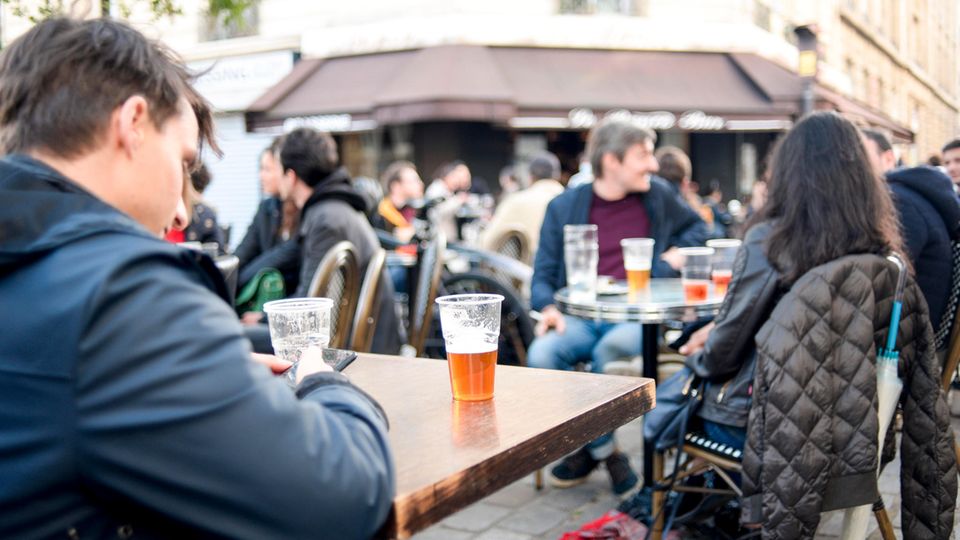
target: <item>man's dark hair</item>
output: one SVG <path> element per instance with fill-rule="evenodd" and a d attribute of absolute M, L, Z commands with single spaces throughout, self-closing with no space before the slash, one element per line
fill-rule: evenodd
<path fill-rule="evenodd" d="M 874 173 L 857 129 L 850 121 L 832 112 L 817 112 L 808 115 L 791 129 L 776 147 L 767 203 L 759 213 L 759 221 L 770 220 L 772 227 L 766 245 L 767 259 L 781 273 L 786 284 L 791 284 L 810 269 L 848 254 L 861 253 L 887 254 L 892 251 L 902 253 L 902 243 L 897 215 L 885 180 Z"/>
<path fill-rule="evenodd" d="M 559 180 L 561 172 L 561 165 L 557 156 L 550 152 L 546 151 L 542 151 L 535 154 L 532 158 L 529 167 L 529 173 L 532 181 L 547 179 Z"/>
<path fill-rule="evenodd" d="M 611 153 L 615 155 L 618 160 L 622 161 L 627 150 L 636 144 L 644 143 L 648 141 L 655 142 L 657 137 L 654 132 L 646 128 L 638 126 L 630 121 L 614 118 L 607 118 L 591 131 L 587 146 L 587 151 L 593 171 L 595 177 L 599 178 L 603 177 L 602 160 L 604 154 Z"/>
<path fill-rule="evenodd" d="M 465 163 L 461 160 L 454 160 L 445 163 L 438 167 L 435 172 L 434 179 L 444 179 L 458 167 L 461 166 L 465 166 Z"/>
<path fill-rule="evenodd" d="M 892 150 L 892 145 L 888 137 L 881 132 L 877 130 L 865 128 L 860 130 L 864 136 L 874 142 L 878 149 L 880 154 Z"/>
<path fill-rule="evenodd" d="M 960 148 L 960 138 L 957 138 L 950 141 L 943 146 L 941 153 L 944 153 L 949 150 Z"/>
<path fill-rule="evenodd" d="M 399 182 L 404 171 L 410 169 L 416 171 L 416 167 L 412 162 L 404 160 L 399 160 L 391 163 L 384 171 L 381 176 L 381 183 L 388 192 L 393 184 Z"/>
<path fill-rule="evenodd" d="M 190 178 L 192 185 L 196 192 L 202 194 L 208 186 L 212 178 L 210 173 L 205 164 L 201 164 L 190 173 Z"/>
<path fill-rule="evenodd" d="M 131 96 L 140 95 L 147 101 L 150 120 L 159 130 L 169 118 L 179 113 L 179 99 L 186 98 L 197 117 L 201 146 L 205 143 L 220 152 L 212 138 L 213 124 L 210 106 L 190 85 L 194 77 L 168 48 L 158 42 L 150 40 L 126 24 L 110 19 L 79 20 L 64 18 L 53 18 L 41 22 L 15 41 L 0 54 L 0 151 L 7 153 L 41 149 L 63 158 L 74 158 L 94 149 L 101 142 L 113 112 Z"/>
<path fill-rule="evenodd" d="M 941 166 L 942 162 L 940 156 L 936 154 L 931 154 L 927 160 L 927 164 L 934 167 Z"/>
<path fill-rule="evenodd" d="M 336 170 L 339 162 L 336 141 L 327 133 L 311 128 L 298 128 L 285 135 L 282 140 L 280 152 L 280 161 L 284 171 L 293 170 L 296 175 L 311 187 L 315 187 L 325 178 Z"/>
<path fill-rule="evenodd" d="M 690 178 L 692 173 L 692 167 L 689 157 L 679 148 L 672 146 L 665 146 L 658 149 L 655 154 L 659 163 L 659 176 L 679 186 L 682 182 L 684 178 Z"/>

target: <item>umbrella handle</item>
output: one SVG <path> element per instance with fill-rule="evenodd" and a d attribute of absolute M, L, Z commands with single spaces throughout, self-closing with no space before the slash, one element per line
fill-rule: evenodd
<path fill-rule="evenodd" d="M 907 275 L 906 266 L 899 254 L 893 253 L 886 258 L 894 263 L 898 270 L 898 277 L 891 314 L 891 318 L 886 343 L 886 350 L 891 352 L 895 350 L 896 341 L 902 309 L 902 303 Z"/>

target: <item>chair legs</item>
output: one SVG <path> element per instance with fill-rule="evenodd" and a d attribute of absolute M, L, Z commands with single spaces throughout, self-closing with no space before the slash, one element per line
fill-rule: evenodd
<path fill-rule="evenodd" d="M 956 459 L 958 467 L 958 475 L 960 475 L 960 442 L 959 442 L 955 440 L 954 444 Z"/>
<path fill-rule="evenodd" d="M 535 489 L 538 491 L 542 490 L 544 485 L 543 478 L 543 469 L 538 469 L 534 474 L 534 481 Z"/>
<path fill-rule="evenodd" d="M 664 509 L 666 498 L 666 491 L 655 489 L 652 492 L 652 497 L 651 514 L 654 518 L 652 534 L 651 536 L 652 540 L 661 540 L 664 523 Z M 653 483 L 655 486 L 661 484 L 664 479 L 664 454 L 656 451 L 653 455 Z"/>

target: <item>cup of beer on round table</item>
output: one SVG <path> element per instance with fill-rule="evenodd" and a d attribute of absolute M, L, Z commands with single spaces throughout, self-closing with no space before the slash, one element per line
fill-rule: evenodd
<path fill-rule="evenodd" d="M 734 260 L 742 242 L 737 239 L 714 239 L 706 242 L 707 247 L 715 249 L 712 261 L 711 277 L 717 294 L 724 295 L 732 278 Z"/>
<path fill-rule="evenodd" d="M 462 401 L 479 401 L 491 399 L 494 393 L 494 377 L 497 360 L 500 328 L 502 296 L 494 294 L 461 294 L 440 297 L 435 300 L 439 306 L 442 333 L 444 338 L 453 398 Z"/>
<path fill-rule="evenodd" d="M 679 252 L 684 258 L 684 264 L 681 271 L 681 281 L 686 302 L 701 302 L 707 299 L 711 283 L 712 258 L 714 254 L 714 249 L 706 247 L 679 248 Z"/>
<path fill-rule="evenodd" d="M 653 251 L 655 240 L 650 238 L 630 238 L 621 240 L 621 245 L 628 286 L 628 295 L 630 299 L 636 299 L 641 292 L 645 291 L 649 288 L 651 273 Z"/>

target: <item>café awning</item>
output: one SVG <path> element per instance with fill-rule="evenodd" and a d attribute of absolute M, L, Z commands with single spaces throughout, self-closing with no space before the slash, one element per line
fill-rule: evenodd
<path fill-rule="evenodd" d="M 356 131 L 386 125 L 428 121 L 480 121 L 504 125 L 517 129 L 585 129 L 613 110 L 658 129 L 678 128 L 693 131 L 764 131 L 788 128 L 798 115 L 802 80 L 794 73 L 754 54 L 736 53 L 638 51 L 449 45 L 422 49 L 301 61 L 289 76 L 253 103 L 246 113 L 249 130 L 271 130 L 280 126 L 311 125 L 331 131 Z M 876 112 L 870 121 L 884 120 L 902 132 L 910 132 Z M 851 108 L 849 99 L 840 110 Z"/>

